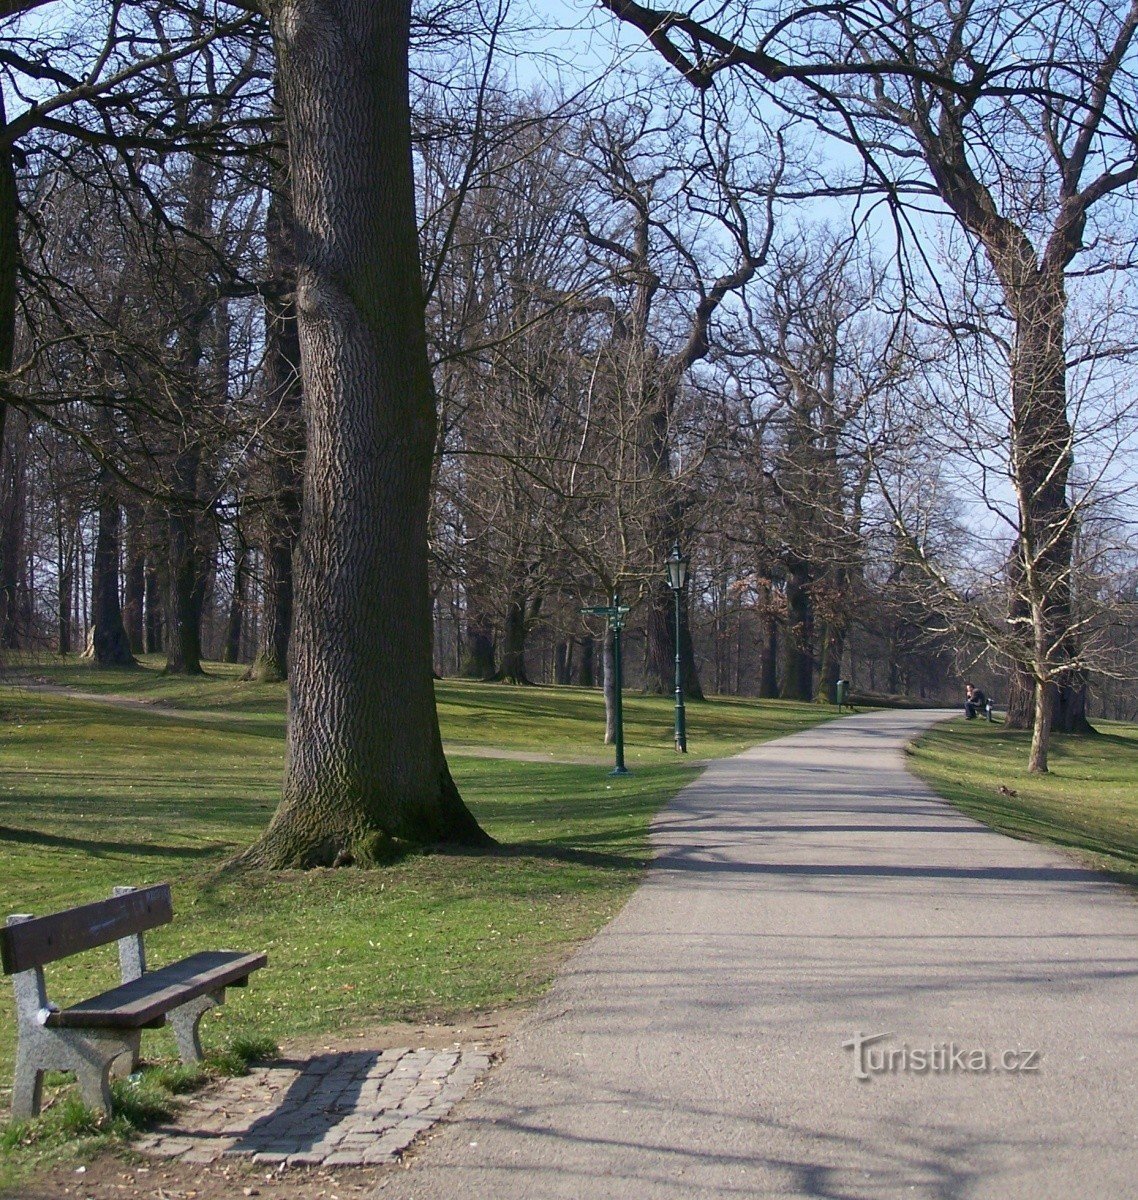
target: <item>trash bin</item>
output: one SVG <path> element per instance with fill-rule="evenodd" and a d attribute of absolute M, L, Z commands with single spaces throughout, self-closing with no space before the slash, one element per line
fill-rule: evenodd
<path fill-rule="evenodd" d="M 836 683 L 836 703 L 839 710 L 848 703 L 849 683 L 843 679 L 839 679 Z"/>

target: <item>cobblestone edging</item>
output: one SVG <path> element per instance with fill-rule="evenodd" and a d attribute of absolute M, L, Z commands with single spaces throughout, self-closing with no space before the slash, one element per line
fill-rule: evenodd
<path fill-rule="evenodd" d="M 244 1078 L 231 1080 L 208 1097 L 189 1105 L 174 1123 L 159 1127 L 134 1145 L 142 1153 L 186 1163 L 210 1163 L 224 1156 L 250 1156 L 255 1163 L 340 1166 L 377 1165 L 396 1160 L 413 1139 L 446 1115 L 490 1066 L 490 1055 L 479 1049 L 393 1049 L 322 1054 L 303 1061 L 285 1061 L 254 1069 Z"/>

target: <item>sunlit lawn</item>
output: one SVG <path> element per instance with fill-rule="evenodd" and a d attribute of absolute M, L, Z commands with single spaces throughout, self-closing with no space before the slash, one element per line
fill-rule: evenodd
<path fill-rule="evenodd" d="M 154 965 L 201 948 L 267 949 L 271 964 L 204 1024 L 205 1041 L 216 1044 L 237 1030 L 289 1036 L 367 1027 L 369 1022 L 456 1014 L 530 999 L 540 992 L 569 948 L 611 918 L 634 885 L 646 860 L 648 822 L 662 803 L 697 772 L 699 758 L 719 756 L 828 718 L 831 710 L 803 704 L 718 700 L 689 707 L 691 756 L 681 761 L 671 748 L 672 712 L 668 698 L 626 698 L 629 777 L 610 777 L 611 752 L 602 745 L 603 701 L 597 690 L 441 682 L 438 703 L 454 774 L 472 810 L 502 846 L 492 854 L 429 854 L 371 871 L 348 869 L 235 876 L 217 871 L 235 851 L 255 838 L 275 807 L 283 764 L 284 687 L 241 683 L 238 668 L 211 666 L 204 681 L 168 680 L 151 664 L 138 672 L 120 673 L 40 662 L 20 668 L 29 688 L 10 678 L 0 691 L 0 913 L 49 911 L 106 896 L 115 884 L 173 883 L 175 924 L 147 939 Z M 52 999 L 66 1004 L 112 983 L 114 947 L 48 967 Z M 15 1039 L 9 998 L 0 1025 L 0 1104 L 6 1103 Z M 71 698 L 47 682 L 82 692 L 133 697 L 177 708 L 178 713 Z M 468 748 L 497 748 L 593 762 L 536 762 L 474 757 Z M 170 1054 L 172 1043 L 152 1033 L 151 1054 Z"/>

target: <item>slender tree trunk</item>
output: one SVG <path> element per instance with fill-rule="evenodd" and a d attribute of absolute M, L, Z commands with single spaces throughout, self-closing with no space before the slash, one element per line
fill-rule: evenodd
<path fill-rule="evenodd" d="M 1049 771 L 1048 760 L 1054 699 L 1054 693 L 1051 685 L 1037 681 L 1035 689 L 1035 710 L 1029 761 L 1029 773 L 1045 773 Z"/>
<path fill-rule="evenodd" d="M 123 621 L 120 598 L 121 509 L 112 484 L 105 470 L 100 481 L 98 523 L 92 571 L 92 627 L 91 634 L 94 662 L 101 667 L 135 667 L 137 663 L 132 653 Z"/>
<path fill-rule="evenodd" d="M 770 611 L 768 597 L 768 606 L 762 617 L 761 623 L 759 687 L 758 692 L 759 698 L 777 698 L 779 694 L 777 676 L 778 650 L 778 622 L 774 614 Z"/>
<path fill-rule="evenodd" d="M 165 630 L 166 638 L 166 671 L 171 674 L 202 675 L 201 656 L 202 581 L 197 542 L 197 518 L 187 502 L 171 508 L 168 515 L 168 570 Z M 188 448 L 178 453 L 174 470 L 176 485 L 185 498 L 196 495 L 199 455 L 196 449 Z"/>
<path fill-rule="evenodd" d="M 67 542 L 64 535 L 64 524 L 60 516 L 57 520 L 57 559 L 58 581 L 57 604 L 57 650 L 61 656 L 69 654 L 72 648 L 72 610 L 74 582 L 74 547 Z"/>
<path fill-rule="evenodd" d="M 258 632 L 258 648 L 254 662 L 249 669 L 248 677 L 259 682 L 281 682 L 287 678 L 291 627 L 293 608 L 293 549 L 290 538 L 270 533 L 264 555 L 262 609 Z"/>
<path fill-rule="evenodd" d="M 125 565 L 123 620 L 132 654 L 143 654 L 145 647 L 144 624 L 146 555 L 143 522 L 143 511 L 140 505 L 128 504 L 126 508 Z"/>
<path fill-rule="evenodd" d="M 488 842 L 460 798 L 444 758 L 434 699 L 428 572 L 427 524 L 436 417 L 426 346 L 412 167 L 408 87 L 409 3 L 371 0 L 274 0 L 271 13 L 290 151 L 299 258 L 297 298 L 302 354 L 307 449 L 290 664 L 290 714 L 283 800 L 265 834 L 245 859 L 273 867 L 327 865 L 354 857 L 383 857 L 394 842 Z"/>
<path fill-rule="evenodd" d="M 595 642 L 590 636 L 580 640 L 581 651 L 580 664 L 578 672 L 578 682 L 580 686 L 591 688 L 595 686 L 595 671 L 594 667 L 595 653 Z"/>
<path fill-rule="evenodd" d="M 0 149 L 0 375 L 11 371 L 14 357 L 17 313 L 17 283 L 20 252 L 19 213 L 18 193 L 13 152 L 10 148 Z M 0 394 L 0 455 L 4 448 L 7 402 Z M 0 131 L 6 127 L 4 97 L 0 93 Z"/>
<path fill-rule="evenodd" d="M 568 638 L 557 642 L 555 649 L 555 658 L 554 681 L 560 685 L 568 685 L 572 682 L 574 665 L 574 639 Z"/>
<path fill-rule="evenodd" d="M 269 473 L 273 495 L 264 522 L 262 616 L 258 629 L 258 649 L 248 677 L 264 682 L 278 682 L 287 678 L 293 607 L 293 562 L 301 515 L 301 484 L 304 454 L 301 350 L 296 307 L 296 261 L 295 224 L 286 163 L 274 163 L 274 188 L 266 222 L 266 267 L 268 278 L 265 303 L 266 337 L 264 383 L 272 437 L 273 454 Z"/>
<path fill-rule="evenodd" d="M 234 580 L 227 621 L 223 661 L 227 663 L 236 663 L 240 661 L 242 639 L 245 615 L 249 549 L 244 537 L 238 529 L 234 568 Z"/>
<path fill-rule="evenodd" d="M 149 555 L 145 575 L 145 649 L 148 654 L 162 653 L 164 647 L 163 600 L 164 589 L 158 572 Z"/>
<path fill-rule="evenodd" d="M 25 551 L 27 516 L 27 460 L 24 431 L 25 421 L 19 413 L 8 424 L 8 439 L 0 454 L 0 648 L 16 649 L 21 646 L 25 629 L 22 618 L 21 581 Z"/>

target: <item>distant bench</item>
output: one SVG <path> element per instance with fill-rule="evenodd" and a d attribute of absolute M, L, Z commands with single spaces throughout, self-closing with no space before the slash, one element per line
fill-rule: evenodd
<path fill-rule="evenodd" d="M 85 1103 L 110 1115 L 111 1099 L 109 1080 L 117 1061 L 119 1073 L 127 1074 L 138 1066 L 142 1029 L 161 1027 L 169 1018 L 183 1062 L 197 1062 L 203 1059 L 198 1028 L 203 1013 L 223 1002 L 226 987 L 247 985 L 249 974 L 267 964 L 267 954 L 226 951 L 201 952 L 156 970 L 146 970 L 142 933 L 172 922 L 173 912 L 169 884 L 140 889 L 115 887 L 112 898 L 40 917 L 9 915 L 6 928 L 0 929 L 0 957 L 4 974 L 13 975 L 17 1012 L 18 1040 L 12 1107 L 13 1118 L 26 1118 L 40 1112 L 44 1071 L 74 1071 Z M 50 1002 L 46 993 L 43 966 L 117 940 L 122 984 L 62 1010 Z"/>

